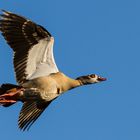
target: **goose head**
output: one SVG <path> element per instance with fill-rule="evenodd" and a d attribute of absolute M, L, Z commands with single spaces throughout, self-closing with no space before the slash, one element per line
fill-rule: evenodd
<path fill-rule="evenodd" d="M 78 80 L 81 84 L 82 85 L 92 84 L 97 83 L 104 81 L 106 81 L 106 78 L 99 76 L 95 74 L 89 74 L 91 75 L 82 76 L 77 78 L 76 80 Z"/>

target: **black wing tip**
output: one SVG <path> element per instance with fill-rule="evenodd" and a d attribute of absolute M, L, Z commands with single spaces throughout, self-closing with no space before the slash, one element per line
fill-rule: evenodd
<path fill-rule="evenodd" d="M 12 12 L 2 9 L 0 9 L 0 11 L 4 14 L 8 14 Z"/>
<path fill-rule="evenodd" d="M 12 14 L 12 12 L 2 9 L 0 9 L 1 13 L 0 15 L 0 19 L 1 19 L 6 16 L 10 16 L 8 15 Z"/>
<path fill-rule="evenodd" d="M 33 117 L 32 115 L 31 119 L 30 117 L 28 121 L 28 118 L 26 121 L 26 119 L 22 122 L 20 123 L 19 121 L 18 125 L 20 130 L 21 131 L 25 132 L 23 131 L 29 131 L 31 127 L 34 123 L 35 121 L 36 123 L 36 121 L 42 113 L 43 113 L 44 109 L 41 111 L 39 111 L 33 115 L 36 115 Z"/>
<path fill-rule="evenodd" d="M 31 102 L 24 102 L 24 104 L 21 110 L 18 122 L 19 129 L 22 131 L 29 131 L 30 128 L 39 117 L 44 111 L 46 108 L 51 102 L 51 101 L 43 103 Z"/>
<path fill-rule="evenodd" d="M 9 12 L 3 9 L 0 9 L 0 11 L 2 11 L 4 13 Z"/>
<path fill-rule="evenodd" d="M 1 11 L 0 18 L 3 18 L 1 17 L 7 13 L 9 12 L 5 11 L 7 10 L 1 9 L 0 10 Z"/>

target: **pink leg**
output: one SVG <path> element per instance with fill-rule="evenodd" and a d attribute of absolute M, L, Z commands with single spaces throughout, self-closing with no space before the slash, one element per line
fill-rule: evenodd
<path fill-rule="evenodd" d="M 9 106 L 17 102 L 13 100 L 0 100 L 0 105 L 2 105 L 6 107 L 7 106 Z"/>
<path fill-rule="evenodd" d="M 11 91 L 13 90 L 7 92 L 7 93 L 0 95 L 0 105 L 5 105 L 3 106 L 8 105 L 9 105 L 17 102 L 17 98 L 19 95 L 22 90 L 23 92 L 23 89 L 19 89 L 15 91 Z"/>

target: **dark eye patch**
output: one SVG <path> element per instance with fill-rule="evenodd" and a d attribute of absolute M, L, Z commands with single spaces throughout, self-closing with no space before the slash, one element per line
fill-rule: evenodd
<path fill-rule="evenodd" d="M 90 76 L 91 78 L 95 78 L 95 74 L 91 74 Z"/>

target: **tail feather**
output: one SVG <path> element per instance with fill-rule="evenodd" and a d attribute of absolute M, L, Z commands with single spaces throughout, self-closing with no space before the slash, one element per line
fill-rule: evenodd
<path fill-rule="evenodd" d="M 0 95 L 2 95 L 3 94 L 9 90 L 16 88 L 16 89 L 20 89 L 22 87 L 20 86 L 8 83 L 4 84 L 3 83 L 0 87 Z"/>

